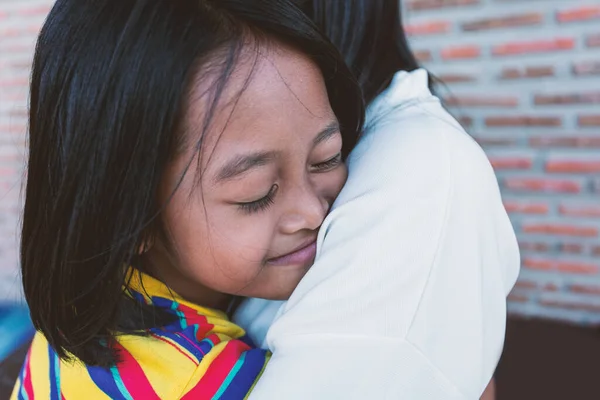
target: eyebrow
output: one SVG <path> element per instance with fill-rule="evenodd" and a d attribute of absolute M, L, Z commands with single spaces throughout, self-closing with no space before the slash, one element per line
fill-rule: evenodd
<path fill-rule="evenodd" d="M 276 152 L 259 152 L 242 155 L 236 157 L 225 165 L 219 172 L 216 178 L 216 182 L 219 182 L 232 179 L 246 172 L 251 169 L 269 164 L 276 158 Z"/>
<path fill-rule="evenodd" d="M 313 145 L 315 146 L 327 140 L 337 133 L 340 132 L 340 126 L 338 120 L 333 120 L 335 121 L 330 122 L 328 126 L 327 126 L 317 135 L 313 141 Z"/>
<path fill-rule="evenodd" d="M 274 151 L 268 152 L 258 152 L 244 155 L 240 155 L 234 158 L 221 168 L 215 179 L 217 183 L 233 179 L 243 174 L 252 169 L 266 165 L 274 161 L 278 153 Z M 327 140 L 340 131 L 339 121 L 334 120 L 321 131 L 317 135 L 313 140 L 313 145 L 315 146 Z"/>

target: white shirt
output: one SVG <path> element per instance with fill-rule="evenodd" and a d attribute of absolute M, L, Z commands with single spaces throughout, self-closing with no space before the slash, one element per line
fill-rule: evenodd
<path fill-rule="evenodd" d="M 319 231 L 317 260 L 286 303 L 249 299 L 238 311 L 235 320 L 247 329 L 252 338 L 272 350 L 273 354 L 250 399 L 394 399 L 427 400 L 478 399 L 492 377 L 503 347 L 506 317 L 506 297 L 516 280 L 519 269 L 519 252 L 513 229 L 503 206 L 495 174 L 483 151 L 445 110 L 427 88 L 427 73 L 422 69 L 412 73 L 398 72 L 388 89 L 373 102 L 367 113 L 367 129 L 349 158 L 349 179 Z"/>

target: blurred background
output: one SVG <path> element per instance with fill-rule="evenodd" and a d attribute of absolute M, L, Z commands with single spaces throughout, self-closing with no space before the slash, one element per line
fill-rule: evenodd
<path fill-rule="evenodd" d="M 424 66 L 443 82 L 437 90 L 452 112 L 485 149 L 497 172 L 505 201 L 520 241 L 523 259 L 521 276 L 509 300 L 510 321 L 508 326 L 506 348 L 497 373 L 498 399 L 600 399 L 600 335 L 600 0 L 404 0 L 403 4 L 405 24 L 413 49 Z M 17 257 L 21 182 L 24 174 L 27 91 L 30 62 L 36 36 L 53 0 L 0 0 L 0 399 L 7 398 L 33 332 L 20 292 Z"/>

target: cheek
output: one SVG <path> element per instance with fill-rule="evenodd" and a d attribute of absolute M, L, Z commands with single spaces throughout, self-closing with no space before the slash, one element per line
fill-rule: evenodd
<path fill-rule="evenodd" d="M 343 164 L 334 170 L 319 177 L 316 179 L 320 180 L 319 189 L 323 197 L 327 199 L 330 204 L 335 200 L 341 191 L 343 187 L 346 182 L 348 175 L 347 165 Z"/>
<path fill-rule="evenodd" d="M 246 215 L 237 211 L 234 207 L 225 207 L 232 210 L 226 210 L 209 217 L 209 239 L 213 250 L 223 258 L 227 258 L 231 264 L 239 268 L 263 262 L 266 254 L 269 250 L 275 229 L 269 218 L 269 213 L 260 213 L 253 215 Z"/>
<path fill-rule="evenodd" d="M 222 291 L 237 290 L 236 286 L 243 285 L 254 278 L 260 271 L 269 248 L 274 230 L 264 216 L 258 222 L 257 217 L 242 215 L 234 206 L 224 205 L 213 206 L 208 199 L 206 206 L 201 203 L 189 206 L 187 211 L 177 211 L 176 204 L 167 211 L 172 238 L 175 246 L 179 263 L 178 267 L 187 275 L 209 286 Z"/>

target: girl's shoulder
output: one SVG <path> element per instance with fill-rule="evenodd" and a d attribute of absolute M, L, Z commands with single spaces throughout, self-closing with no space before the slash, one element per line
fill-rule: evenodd
<path fill-rule="evenodd" d="M 205 393 L 231 390 L 243 398 L 260 375 L 269 356 L 266 351 L 254 348 L 245 337 L 231 337 L 224 333 L 211 330 L 207 325 L 202 326 L 194 324 L 179 330 L 153 330 L 148 336 L 120 335 L 115 345 L 119 352 L 120 361 L 110 368 L 86 365 L 78 360 L 60 360 L 42 334 L 37 333 L 29 351 L 13 393 L 13 398 L 52 398 L 59 394 L 65 399 L 168 399 L 195 398 L 199 392 Z M 237 383 L 229 388 L 231 382 Z"/>

